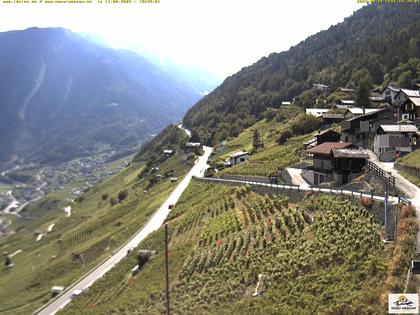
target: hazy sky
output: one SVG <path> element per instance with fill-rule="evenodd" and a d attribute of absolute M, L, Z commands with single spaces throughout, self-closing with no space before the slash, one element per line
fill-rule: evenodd
<path fill-rule="evenodd" d="M 300 42 L 308 36 L 339 22 L 362 6 L 355 0 L 293 0 L 289 1 L 277 0 L 162 0 L 159 4 L 56 4 L 39 3 L 35 4 L 0 4 L 0 31 L 19 29 L 33 27 L 61 26 L 77 32 L 87 32 L 99 34 L 115 47 L 128 48 L 138 44 L 153 52 L 169 57 L 178 62 L 201 66 L 223 77 L 232 74 L 272 52 L 280 52 Z"/>

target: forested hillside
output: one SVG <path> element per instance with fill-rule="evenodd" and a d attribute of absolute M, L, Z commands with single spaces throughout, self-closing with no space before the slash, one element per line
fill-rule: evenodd
<path fill-rule="evenodd" d="M 295 103 L 303 107 L 313 107 L 317 98 L 322 97 L 320 91 L 311 88 L 316 83 L 329 85 L 332 92 L 338 87 L 358 88 L 362 85 L 369 87 L 384 85 L 391 82 L 402 87 L 411 87 L 414 82 L 418 82 L 420 77 L 420 6 L 408 4 L 393 5 L 367 5 L 339 24 L 312 36 L 285 52 L 273 53 L 225 80 L 223 84 L 204 98 L 188 112 L 183 123 L 197 132 L 204 141 L 213 143 L 238 134 L 240 130 L 249 126 L 269 107 L 278 107 L 282 101 L 292 101 L 295 97 Z"/>

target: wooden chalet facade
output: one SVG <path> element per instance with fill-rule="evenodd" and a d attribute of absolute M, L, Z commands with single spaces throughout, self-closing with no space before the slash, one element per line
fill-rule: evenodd
<path fill-rule="evenodd" d="M 312 156 L 313 161 L 313 165 L 303 170 L 302 175 L 305 180 L 312 185 L 318 185 L 324 182 L 333 182 L 336 184 L 344 184 L 349 182 L 362 173 L 368 156 L 364 151 L 355 147 L 352 143 L 344 142 L 323 142 L 325 143 L 304 151 L 307 155 Z"/>
<path fill-rule="evenodd" d="M 373 141 L 377 130 L 381 124 L 391 124 L 395 122 L 393 112 L 386 108 L 378 109 L 369 113 L 362 115 L 356 116 L 352 118 L 345 120 L 341 121 L 341 132 L 342 130 L 341 140 L 345 142 L 350 142 L 358 147 L 371 148 L 373 147 Z"/>
<path fill-rule="evenodd" d="M 399 118 L 402 120 L 407 120 L 412 121 L 415 125 L 420 126 L 420 97 L 408 97 L 406 101 L 400 106 L 399 111 L 400 111 Z"/>

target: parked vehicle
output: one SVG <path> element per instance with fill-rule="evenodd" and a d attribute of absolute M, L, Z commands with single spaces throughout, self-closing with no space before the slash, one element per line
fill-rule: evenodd
<path fill-rule="evenodd" d="M 82 289 L 77 289 L 73 291 L 71 297 L 73 299 L 77 297 L 83 293 L 85 291 Z"/>

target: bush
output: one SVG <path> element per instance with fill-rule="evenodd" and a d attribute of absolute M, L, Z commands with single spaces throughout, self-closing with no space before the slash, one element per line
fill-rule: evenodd
<path fill-rule="evenodd" d="M 290 130 L 286 130 L 282 132 L 276 140 L 277 143 L 281 145 L 282 144 L 284 144 L 288 139 L 292 137 L 292 132 Z"/>
<path fill-rule="evenodd" d="M 361 204 L 365 207 L 370 209 L 371 208 L 373 203 L 371 198 L 366 197 L 362 197 L 361 200 Z"/>
<path fill-rule="evenodd" d="M 315 117 L 311 115 L 303 114 L 301 114 L 294 119 L 290 125 L 292 133 L 295 135 L 301 135 L 309 133 L 318 129 L 322 124 L 322 119 L 320 118 Z"/>
<path fill-rule="evenodd" d="M 415 207 L 406 205 L 408 206 L 402 206 L 401 208 L 400 215 L 401 213 L 401 218 L 405 218 L 414 217 L 416 216 L 415 209 Z"/>
<path fill-rule="evenodd" d="M 101 196 L 102 200 L 107 200 L 109 196 L 109 195 L 110 194 L 106 193 Z"/>
<path fill-rule="evenodd" d="M 265 113 L 265 117 L 267 121 L 269 121 L 273 120 L 276 116 L 276 111 L 272 109 L 268 109 Z"/>
<path fill-rule="evenodd" d="M 127 190 L 123 190 L 119 192 L 118 197 L 119 202 L 121 202 L 125 199 L 126 199 L 128 195 L 128 191 Z"/>

